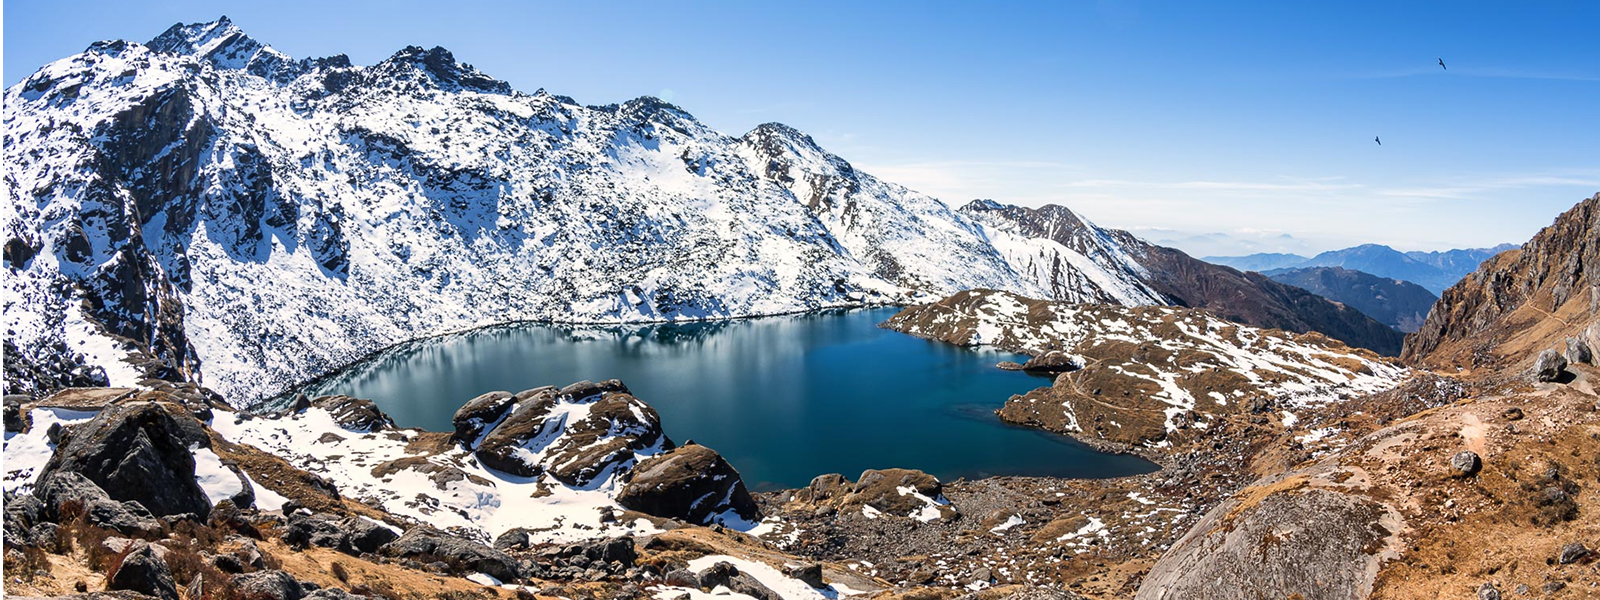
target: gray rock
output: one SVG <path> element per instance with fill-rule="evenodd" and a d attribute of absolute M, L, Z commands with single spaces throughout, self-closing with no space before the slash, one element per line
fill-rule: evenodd
<path fill-rule="evenodd" d="M 60 512 L 66 502 L 75 501 L 81 506 L 88 522 L 94 525 L 114 530 L 125 535 L 148 535 L 160 532 L 164 525 L 139 503 L 134 501 L 120 502 L 111 499 L 105 491 L 82 474 L 70 471 L 59 471 L 42 476 L 34 492 L 43 505 L 43 518 L 59 522 L 65 517 Z"/>
<path fill-rule="evenodd" d="M 1022 364 L 1012 361 L 1000 361 L 996 366 L 1000 369 L 1010 371 L 1021 371 L 1025 368 Z"/>
<path fill-rule="evenodd" d="M 493 545 L 495 549 L 504 552 L 508 552 L 529 549 L 531 540 L 530 535 L 534 530 L 519 527 L 506 531 L 496 538 Z"/>
<path fill-rule="evenodd" d="M 38 498 L 31 494 L 23 494 L 7 491 L 3 494 L 4 514 L 4 532 L 6 540 L 22 540 L 28 538 L 28 532 L 45 517 L 44 504 Z"/>
<path fill-rule="evenodd" d="M 1580 561 L 1586 558 L 1590 555 L 1591 551 L 1585 547 L 1583 543 L 1574 542 L 1563 545 L 1558 555 L 1558 562 L 1563 565 L 1570 564 Z"/>
<path fill-rule="evenodd" d="M 679 519 L 699 524 L 709 524 L 720 514 L 731 511 L 747 521 L 760 520 L 760 511 L 736 470 L 714 450 L 700 445 L 688 445 L 648 459 L 635 467 L 628 482 L 622 488 L 615 499 L 622 506 L 654 516 Z"/>
<path fill-rule="evenodd" d="M 1478 600 L 1501 600 L 1501 594 L 1497 588 L 1490 582 L 1484 582 L 1477 591 L 1477 596 Z"/>
<path fill-rule="evenodd" d="M 1209 511 L 1152 566 L 1134 597 L 1139 600 L 1182 598 L 1286 598 L 1298 595 L 1307 599 L 1364 598 L 1371 591 L 1382 554 L 1371 551 L 1390 542 L 1398 525 L 1383 526 L 1384 522 L 1399 518 L 1390 509 L 1367 498 L 1325 489 L 1312 489 L 1290 493 L 1273 493 L 1246 507 L 1240 507 L 1238 499 L 1227 500 Z"/>
<path fill-rule="evenodd" d="M 107 590 L 126 590 L 136 592 L 165 600 L 178 600 L 179 596 L 168 564 L 154 549 L 149 543 L 140 540 L 132 542 L 133 546 L 123 558 L 120 565 L 107 581 Z"/>
<path fill-rule="evenodd" d="M 415 527 L 379 549 L 378 554 L 392 558 L 437 561 L 445 562 L 454 573 L 482 572 L 505 582 L 515 582 L 519 576 L 518 563 L 508 555 L 485 545 L 462 538 L 428 527 Z"/>
<path fill-rule="evenodd" d="M 1470 451 L 1461 451 L 1452 456 L 1450 463 L 1452 471 L 1457 477 L 1469 477 L 1475 475 L 1481 470 L 1482 464 L 1480 457 L 1474 452 Z"/>
<path fill-rule="evenodd" d="M 1594 355 L 1593 350 L 1589 345 L 1586 340 L 1580 337 L 1575 337 L 1566 339 L 1564 357 L 1570 364 L 1594 364 Z"/>
<path fill-rule="evenodd" d="M 261 600 L 300 600 L 305 597 L 306 592 L 300 582 L 284 571 L 278 570 L 268 570 L 234 576 L 232 583 L 240 597 Z"/>
<path fill-rule="evenodd" d="M 392 530 L 357 516 L 339 517 L 323 514 L 311 514 L 297 513 L 289 516 L 282 538 L 285 543 L 294 548 L 304 548 L 310 546 L 330 548 L 349 554 L 358 556 L 364 553 L 376 552 L 383 546 L 399 538 Z"/>
<path fill-rule="evenodd" d="M 24 395 L 9 394 L 4 396 L 4 421 L 5 431 L 9 433 L 22 433 L 31 429 L 31 415 L 23 406 L 26 402 L 31 401 L 31 397 Z"/>
<path fill-rule="evenodd" d="M 827 587 L 823 579 L 823 573 L 821 565 L 816 563 L 808 563 L 808 564 L 792 566 L 785 569 L 785 574 L 790 577 L 801 581 L 813 588 L 821 589 Z"/>
<path fill-rule="evenodd" d="M 667 572 L 663 577 L 663 581 L 666 585 L 679 587 L 696 588 L 701 587 L 700 577 L 693 572 L 686 569 L 678 569 Z"/>
<path fill-rule="evenodd" d="M 1544 382 L 1557 382 L 1562 378 L 1568 363 L 1567 359 L 1553 349 L 1547 349 L 1539 354 L 1535 362 L 1534 371 L 1534 376 L 1537 381 Z"/>

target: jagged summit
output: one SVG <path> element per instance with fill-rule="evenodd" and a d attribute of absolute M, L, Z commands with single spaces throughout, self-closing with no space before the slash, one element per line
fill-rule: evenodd
<path fill-rule="evenodd" d="M 508 83 L 488 76 L 471 65 L 457 61 L 449 50 L 438 46 L 426 50 L 419 46 L 407 46 L 373 67 L 379 72 L 388 71 L 402 65 L 412 67 L 429 78 L 437 88 L 447 91 L 469 90 L 497 94 L 509 94 L 513 91 Z"/>

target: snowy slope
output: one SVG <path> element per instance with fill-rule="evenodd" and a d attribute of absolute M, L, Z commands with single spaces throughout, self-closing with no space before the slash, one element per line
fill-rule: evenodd
<path fill-rule="evenodd" d="M 150 375 L 199 381 L 239 403 L 260 399 L 399 341 L 498 321 L 632 322 L 717 318 L 909 301 L 980 286 L 1069 300 L 1154 301 L 1117 266 L 1102 269 L 1091 254 L 1048 277 L 1080 283 L 1051 286 L 976 223 L 934 199 L 862 174 L 791 129 L 771 124 L 738 139 L 713 131 L 677 107 L 650 97 L 596 108 L 541 91 L 526 95 L 454 59 L 447 50 L 410 47 L 373 66 L 353 66 L 344 56 L 296 61 L 251 38 L 226 20 L 171 28 L 148 44 L 101 41 L 81 54 L 52 63 L 5 92 L 6 204 L 0 222 L 6 242 L 5 323 L 18 350 L 8 361 L 40 365 L 62 344 L 124 384 Z M 130 347 L 144 351 L 132 361 L 116 358 Z"/>

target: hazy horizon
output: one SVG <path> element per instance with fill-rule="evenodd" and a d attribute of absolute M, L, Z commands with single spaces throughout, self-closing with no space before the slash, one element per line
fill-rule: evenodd
<path fill-rule="evenodd" d="M 546 89 L 590 105 L 614 103 L 644 95 L 660 96 L 731 136 L 771 120 L 793 125 L 865 171 L 959 206 L 976 197 L 1029 206 L 1063 204 L 1104 226 L 1121 228 L 1199 256 L 1274 251 L 1306 254 L 1371 242 L 1411 251 L 1477 247 L 1523 242 L 1570 206 L 1600 190 L 1600 165 L 1591 148 L 1600 126 L 1591 104 L 1600 87 L 1600 51 L 1585 42 L 1600 6 L 1576 3 L 1535 6 L 1465 3 L 1246 6 L 1243 2 L 1196 6 L 1101 1 L 1058 6 L 914 4 L 775 6 L 729 3 L 580 5 L 458 1 L 445 10 L 423 2 L 254 4 L 181 0 L 150 7 L 109 3 L 12 2 L 5 16 L 5 81 L 11 86 L 41 66 L 103 39 L 148 40 L 176 22 L 210 21 L 225 13 L 251 36 L 297 58 L 347 53 L 356 64 L 374 64 L 405 45 L 440 46 L 522 92 Z"/>

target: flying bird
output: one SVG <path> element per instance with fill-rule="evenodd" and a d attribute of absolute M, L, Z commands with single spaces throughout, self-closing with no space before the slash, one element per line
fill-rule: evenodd
<path fill-rule="evenodd" d="M 1381 146 L 1382 145 L 1381 140 L 1378 136 L 1375 136 L 1374 140 L 1377 144 Z"/>
<path fill-rule="evenodd" d="M 1445 63 L 1442 59 L 1442 57 L 1438 59 L 1438 63 L 1441 68 L 1445 70 L 1447 70 L 1446 64 Z"/>

